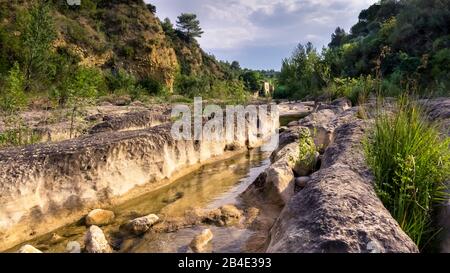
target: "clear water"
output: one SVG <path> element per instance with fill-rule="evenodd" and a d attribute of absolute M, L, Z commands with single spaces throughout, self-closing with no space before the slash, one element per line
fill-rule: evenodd
<path fill-rule="evenodd" d="M 225 204 L 234 204 L 238 202 L 237 196 L 247 188 L 270 163 L 268 158 L 270 153 L 261 151 L 261 149 L 256 149 L 240 154 L 229 159 L 206 165 L 164 187 L 146 194 L 110 209 L 116 214 L 115 222 L 102 228 L 108 239 L 113 237 L 114 233 L 118 232 L 120 225 L 131 219 L 152 213 L 160 215 L 173 216 L 182 216 L 186 210 L 197 208 L 211 209 L 219 207 Z M 193 228 L 180 230 L 174 233 L 160 234 L 148 234 L 140 238 L 134 239 L 132 252 L 187 252 L 187 246 L 195 235 L 204 227 L 195 227 Z M 82 244 L 86 228 L 81 221 L 68 225 L 32 241 L 28 242 L 44 252 L 64 252 L 68 241 L 77 241 Z M 242 243 L 251 235 L 251 231 L 245 229 L 209 227 L 215 236 L 210 245 L 212 252 L 240 252 Z M 50 239 L 53 234 L 57 234 L 61 238 L 55 242 Z M 16 251 L 24 243 L 10 250 Z"/>

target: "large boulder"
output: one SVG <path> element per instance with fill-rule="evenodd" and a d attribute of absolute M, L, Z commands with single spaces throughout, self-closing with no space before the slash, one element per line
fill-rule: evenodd
<path fill-rule="evenodd" d="M 98 226 L 94 225 L 90 226 L 87 233 L 86 232 L 85 241 L 85 251 L 88 253 L 109 253 L 113 252 L 103 232 Z"/>
<path fill-rule="evenodd" d="M 310 129 L 314 139 L 315 145 L 321 149 L 325 149 L 332 141 L 334 128 L 331 123 L 332 120 L 336 118 L 336 113 L 329 109 L 324 109 L 317 112 L 313 113 L 304 119 L 300 121 L 300 125 L 306 127 Z"/>
<path fill-rule="evenodd" d="M 295 184 L 294 178 L 294 173 L 288 161 L 280 160 L 273 164 L 265 171 L 266 175 L 266 190 L 274 192 L 271 194 L 277 195 L 279 200 L 280 200 L 285 204 L 293 196 L 294 192 Z"/>
<path fill-rule="evenodd" d="M 337 129 L 334 143 L 329 147 L 324 155 L 324 163 L 319 171 L 311 175 L 311 179 L 305 186 L 303 190 L 298 192 L 286 205 L 271 230 L 270 239 L 267 252 L 320 252 L 418 252 L 418 248 L 400 227 L 385 208 L 376 194 L 372 183 L 373 179 L 364 163 L 363 148 L 361 142 L 364 135 L 365 122 L 361 121 L 354 121 Z"/>
<path fill-rule="evenodd" d="M 85 221 L 87 226 L 95 225 L 100 226 L 107 225 L 113 222 L 115 217 L 114 212 L 108 210 L 98 209 L 94 209 L 86 216 Z"/>
<path fill-rule="evenodd" d="M 148 231 L 153 225 L 159 221 L 159 217 L 155 214 L 151 214 L 146 216 L 137 218 L 129 221 L 125 226 L 126 230 L 130 232 L 135 235 L 140 235 Z"/>

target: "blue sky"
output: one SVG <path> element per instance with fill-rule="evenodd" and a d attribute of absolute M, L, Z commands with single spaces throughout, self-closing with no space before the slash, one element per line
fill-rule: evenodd
<path fill-rule="evenodd" d="M 203 36 L 198 40 L 205 51 L 216 56 L 218 59 L 231 61 L 236 60 L 240 62 L 241 66 L 254 69 L 280 69 L 282 59 L 289 56 L 297 44 L 311 41 L 316 47 L 321 48 L 329 43 L 331 35 L 337 26 L 344 27 L 347 31 L 357 20 L 359 12 L 377 1 L 373 0 L 149 0 L 145 0 L 157 6 L 157 15 L 161 20 L 168 16 L 174 23 L 179 14 L 186 12 L 197 14 L 204 32 Z"/>

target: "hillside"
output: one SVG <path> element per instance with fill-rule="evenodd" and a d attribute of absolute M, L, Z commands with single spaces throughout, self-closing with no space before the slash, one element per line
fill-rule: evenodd
<path fill-rule="evenodd" d="M 42 94 L 54 89 L 53 93 L 62 94 L 71 82 L 80 83 L 80 78 L 98 79 L 94 84 L 98 94 L 112 93 L 126 89 L 127 93 L 143 92 L 147 94 L 173 93 L 178 85 L 181 95 L 193 95 L 199 90 L 191 90 L 203 85 L 218 89 L 231 85 L 242 92 L 242 85 L 236 77 L 230 76 L 230 65 L 217 60 L 203 51 L 195 39 L 185 39 L 181 32 L 166 24 L 164 30 L 160 19 L 155 16 L 155 7 L 140 0 L 83 0 L 80 6 L 70 6 L 63 0 L 44 1 L 28 0 L 9 1 L 0 0 L 0 72 L 3 86 L 7 86 L 8 76 L 15 64 L 19 66 L 18 70 L 24 74 L 26 91 Z M 74 80 L 66 78 L 75 71 L 81 71 L 79 77 Z M 217 93 L 229 94 L 230 90 L 212 90 Z M 28 45 L 31 39 L 31 49 Z"/>
<path fill-rule="evenodd" d="M 277 93 L 277 97 L 294 97 L 299 98 L 319 96 L 336 97 L 344 95 L 349 97 L 356 103 L 360 96 L 364 97 L 371 92 L 377 92 L 389 96 L 395 96 L 404 92 L 408 92 L 425 97 L 449 95 L 450 85 L 449 79 L 450 71 L 450 1 L 446 0 L 382 0 L 361 11 L 356 24 L 348 31 L 338 27 L 332 35 L 330 44 L 319 53 L 311 43 L 304 45 L 299 45 L 290 58 L 284 60 L 280 80 L 282 87 Z"/>

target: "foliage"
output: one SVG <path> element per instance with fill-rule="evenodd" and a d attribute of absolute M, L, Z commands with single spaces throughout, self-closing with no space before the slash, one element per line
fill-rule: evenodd
<path fill-rule="evenodd" d="M 197 19 L 197 15 L 190 13 L 183 13 L 176 19 L 178 19 L 176 23 L 177 27 L 178 30 L 189 40 L 194 39 L 192 38 L 200 37 L 204 33 L 201 28 L 199 20 Z"/>
<path fill-rule="evenodd" d="M 299 44 L 290 58 L 283 60 L 281 71 L 279 78 L 279 85 L 283 93 L 287 98 L 298 99 L 306 98 L 309 95 L 319 92 L 322 88 L 326 86 L 329 79 L 329 66 L 327 66 L 322 57 L 316 50 L 310 42 L 305 45 Z M 275 96 L 279 96 L 280 92 L 281 91 L 277 90 Z"/>
<path fill-rule="evenodd" d="M 421 248 L 425 247 L 429 241 L 436 233 L 431 224 L 433 211 L 445 196 L 445 181 L 449 178 L 450 170 L 450 138 L 441 136 L 437 126 L 427 121 L 422 109 L 406 97 L 402 97 L 399 101 L 397 107 L 392 115 L 387 113 L 379 113 L 376 119 L 374 131 L 366 143 L 366 150 L 367 160 L 375 175 L 376 183 L 376 191 L 386 207 L 404 230 L 416 243 Z"/>
<path fill-rule="evenodd" d="M 370 76 L 377 81 L 378 86 L 377 90 L 386 95 L 397 95 L 402 93 L 406 90 L 413 91 L 420 96 L 425 97 L 450 94 L 449 77 L 450 69 L 448 65 L 450 58 L 450 29 L 448 25 L 450 13 L 450 6 L 448 0 L 384 0 L 374 4 L 360 13 L 358 22 L 351 28 L 349 34 L 339 26 L 332 35 L 330 44 L 320 53 L 309 56 L 312 46 L 308 45 L 304 48 L 296 49 L 291 58 L 284 60 L 280 77 L 280 85 L 275 95 L 280 98 L 301 98 L 327 95 L 327 91 L 334 88 L 336 78 L 343 79 L 357 79 Z"/>
<path fill-rule="evenodd" d="M 18 63 L 15 63 L 9 72 L 4 88 L 0 90 L 0 110 L 7 114 L 11 114 L 18 111 L 25 106 L 27 102 L 24 90 L 25 88 L 25 76 L 21 71 Z"/>
<path fill-rule="evenodd" d="M 376 82 L 370 75 L 366 77 L 362 76 L 358 79 L 352 78 L 335 78 L 331 84 L 325 89 L 326 96 L 332 100 L 336 99 L 340 97 L 346 97 L 350 99 L 353 105 L 356 105 L 367 101 L 370 93 L 374 93 L 376 90 Z"/>
<path fill-rule="evenodd" d="M 17 128 L 5 130 L 5 131 L 0 133 L 0 148 L 12 146 L 17 146 L 33 144 L 41 141 L 41 136 L 33 130 L 23 125 L 19 126 L 16 126 Z M 15 121 L 16 124 L 19 121 Z"/>
<path fill-rule="evenodd" d="M 139 82 L 139 86 L 149 95 L 163 95 L 166 93 L 166 89 L 163 84 L 159 81 L 153 78 L 148 77 L 140 81 Z"/>
<path fill-rule="evenodd" d="M 109 88 L 113 93 L 128 93 L 134 90 L 135 89 L 137 80 L 134 76 L 123 69 L 119 69 L 116 71 L 114 71 L 107 74 L 106 78 L 107 84 Z"/>
<path fill-rule="evenodd" d="M 310 132 L 308 128 L 302 128 L 304 129 L 300 130 L 299 137 L 298 145 L 299 153 L 299 157 L 298 161 L 305 165 L 313 167 L 314 161 L 315 163 L 316 148 L 315 144 Z"/>
<path fill-rule="evenodd" d="M 25 73 L 26 87 L 30 88 L 31 80 L 40 77 L 46 77 L 43 75 L 48 69 L 47 61 L 50 54 L 50 48 L 53 41 L 56 37 L 56 34 L 53 19 L 50 13 L 49 6 L 43 1 L 39 1 L 30 11 L 29 15 L 30 15 L 29 21 L 25 30 L 23 37 L 23 48 L 25 60 Z"/>
<path fill-rule="evenodd" d="M 259 72 L 255 71 L 245 71 L 241 76 L 242 81 L 244 82 L 246 89 L 253 92 L 258 91 L 261 89 L 262 85 L 261 83 L 263 79 L 261 74 Z"/>
<path fill-rule="evenodd" d="M 105 88 L 105 82 L 103 76 L 100 71 L 94 68 L 88 68 L 80 66 L 76 70 L 71 76 L 67 78 L 63 85 L 58 89 L 53 89 L 52 92 L 51 97 L 57 100 L 59 104 L 63 106 L 67 104 L 75 105 L 85 100 L 91 100 L 97 97 Z"/>
<path fill-rule="evenodd" d="M 191 98 L 198 96 L 205 98 L 228 100 L 232 100 L 234 102 L 242 102 L 246 101 L 248 95 L 242 82 L 237 80 L 232 80 L 226 81 L 206 76 L 197 77 L 193 76 L 179 75 L 176 80 L 175 89 L 178 94 Z"/>

